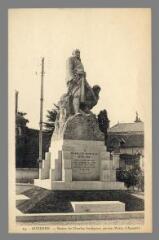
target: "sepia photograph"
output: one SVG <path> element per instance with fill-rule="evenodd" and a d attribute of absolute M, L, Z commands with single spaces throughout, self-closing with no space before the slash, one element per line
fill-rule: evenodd
<path fill-rule="evenodd" d="M 44 8 L 24 9 L 8 9 L 8 113 L 9 119 L 8 124 L 9 158 L 8 163 L 9 229 L 9 233 L 143 233 L 152 232 L 152 113 L 151 32 L 151 8 Z"/>

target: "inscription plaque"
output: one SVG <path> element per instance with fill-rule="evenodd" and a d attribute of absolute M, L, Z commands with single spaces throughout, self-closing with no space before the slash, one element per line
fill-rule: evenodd
<path fill-rule="evenodd" d="M 78 181 L 86 181 L 95 180 L 99 180 L 99 154 L 96 152 L 85 152 L 73 151 L 75 152 L 71 152 L 72 166 L 72 179 L 73 181 L 77 180 Z"/>

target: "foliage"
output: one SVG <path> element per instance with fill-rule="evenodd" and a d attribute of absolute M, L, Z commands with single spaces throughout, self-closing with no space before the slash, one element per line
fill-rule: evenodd
<path fill-rule="evenodd" d="M 26 114 L 27 113 L 21 112 L 17 112 L 16 117 L 16 127 L 20 127 L 18 126 L 22 127 L 26 127 L 26 124 L 30 121 L 24 117 Z"/>
<path fill-rule="evenodd" d="M 138 180 L 137 185 L 139 191 L 140 189 L 143 193 L 144 189 L 144 175 L 142 170 L 141 174 L 138 175 Z"/>
<path fill-rule="evenodd" d="M 124 170 L 119 168 L 117 171 L 117 180 L 120 181 L 124 182 L 127 188 L 131 187 L 135 187 L 135 186 L 142 191 L 144 190 L 144 177 L 143 172 L 140 167 L 135 166 L 134 168 L 128 170 Z"/>
<path fill-rule="evenodd" d="M 102 110 L 98 115 L 98 121 L 100 130 L 104 133 L 106 133 L 108 128 L 109 128 L 109 120 L 107 115 L 107 111 L 106 110 Z"/>
<path fill-rule="evenodd" d="M 49 110 L 47 111 L 48 113 L 46 117 L 47 117 L 47 122 L 44 123 L 45 130 L 50 132 L 53 133 L 55 126 L 55 122 L 57 114 L 57 110 L 55 109 L 51 109 L 53 110 Z"/>
<path fill-rule="evenodd" d="M 107 131 L 109 127 L 109 122 L 110 122 L 107 115 L 107 111 L 104 109 L 103 111 L 102 109 L 98 115 L 98 119 L 99 129 L 102 130 L 100 131 L 104 133 L 105 139 L 105 145 L 107 145 Z"/>

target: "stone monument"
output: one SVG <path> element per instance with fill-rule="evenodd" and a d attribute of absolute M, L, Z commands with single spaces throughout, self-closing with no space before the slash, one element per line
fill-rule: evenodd
<path fill-rule="evenodd" d="M 55 129 L 52 138 L 49 152 L 45 154 L 45 158 L 42 162 L 42 166 L 39 169 L 39 179 L 34 179 L 34 184 L 41 187 L 52 190 L 124 190 L 124 183 L 116 181 L 116 167 L 113 159 L 110 159 L 110 153 L 107 152 L 104 140 L 104 134 L 100 131 L 97 116 L 90 110 L 98 103 L 100 88 L 98 85 L 91 87 L 87 81 L 84 69 L 80 56 L 80 50 L 74 50 L 72 56 L 67 61 L 67 67 L 66 82 L 68 91 L 61 98 L 57 105 L 58 111 L 55 125 Z"/>

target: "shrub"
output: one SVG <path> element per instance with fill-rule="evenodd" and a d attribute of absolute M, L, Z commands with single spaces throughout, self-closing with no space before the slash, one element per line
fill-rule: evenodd
<path fill-rule="evenodd" d="M 135 167 L 133 168 L 128 170 L 122 169 L 121 168 L 117 169 L 117 180 L 120 181 L 124 182 L 127 188 L 133 187 L 134 189 L 135 185 L 138 189 L 139 190 L 144 191 L 144 180 L 143 171 L 139 168 L 141 167 Z"/>

